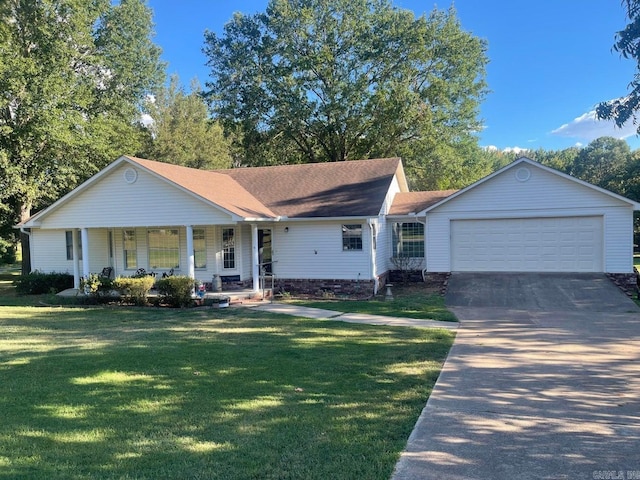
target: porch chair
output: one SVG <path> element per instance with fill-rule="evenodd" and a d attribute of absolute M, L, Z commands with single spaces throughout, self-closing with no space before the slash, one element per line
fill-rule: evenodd
<path fill-rule="evenodd" d="M 113 272 L 113 268 L 111 267 L 104 267 L 101 272 L 100 275 L 102 277 L 111 278 L 111 276 Z"/>

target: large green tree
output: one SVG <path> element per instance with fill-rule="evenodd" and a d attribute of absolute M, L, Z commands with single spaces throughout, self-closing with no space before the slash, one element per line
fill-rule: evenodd
<path fill-rule="evenodd" d="M 629 22 L 624 29 L 616 33 L 613 48 L 625 58 L 635 60 L 637 66 L 637 70 L 628 86 L 630 90 L 626 95 L 620 98 L 600 103 L 596 109 L 597 118 L 607 120 L 614 120 L 617 126 L 621 127 L 630 120 L 636 123 L 636 113 L 640 108 L 640 0 L 622 0 Z M 636 129 L 640 134 L 640 123 Z"/>
<path fill-rule="evenodd" d="M 140 127 L 136 125 L 145 94 L 162 82 L 165 68 L 159 60 L 160 51 L 152 42 L 152 13 L 142 0 L 122 0 L 114 4 L 109 0 L 0 0 L 0 150 L 3 154 L 0 172 L 0 200 L 6 205 L 15 205 L 14 223 L 27 219 L 34 208 L 39 208 L 101 168 L 116 156 L 125 152 L 134 153 L 140 147 Z M 24 269 L 28 269 L 28 252 L 23 242 Z"/>
<path fill-rule="evenodd" d="M 147 103 L 147 113 L 152 118 L 148 127 L 150 134 L 148 146 L 142 153 L 146 157 L 165 162 L 203 169 L 212 169 L 229 168 L 231 164 L 231 155 L 230 146 L 219 123 L 209 118 L 207 105 L 202 96 L 201 89 L 197 81 L 192 82 L 190 93 L 186 93 L 180 85 L 179 78 L 173 75 L 169 87 L 163 86 Z"/>
<path fill-rule="evenodd" d="M 626 195 L 625 184 L 627 177 L 627 171 L 632 159 L 630 147 L 626 141 L 610 137 L 601 137 L 592 141 L 585 147 L 579 150 L 570 167 L 568 173 L 583 180 L 622 195 Z"/>
<path fill-rule="evenodd" d="M 226 26 L 222 35 L 206 32 L 205 51 L 211 71 L 208 95 L 214 112 L 239 141 L 244 163 L 259 164 L 331 161 L 401 155 L 421 185 L 448 186 L 444 178 L 459 178 L 448 174 L 463 169 L 459 153 L 478 144 L 474 134 L 481 129 L 477 109 L 486 92 L 485 78 L 486 46 L 483 41 L 462 30 L 454 10 L 438 11 L 416 18 L 413 12 L 395 7 L 387 0 L 270 0 L 266 12 L 253 15 L 236 14 Z M 424 163 L 427 158 L 433 163 L 447 166 L 439 172 Z"/>

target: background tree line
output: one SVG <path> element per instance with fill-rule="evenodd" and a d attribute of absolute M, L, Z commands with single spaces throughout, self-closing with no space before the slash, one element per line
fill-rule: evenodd
<path fill-rule="evenodd" d="M 204 89 L 195 81 L 187 92 L 175 76 L 166 82 L 166 67 L 160 59 L 160 48 L 153 43 L 152 12 L 143 0 L 0 0 L 0 255 L 17 242 L 17 231 L 12 227 L 65 194 L 123 153 L 205 169 L 402 156 L 412 189 L 461 188 L 515 159 L 516 155 L 480 148 L 477 134 L 483 127 L 478 110 L 488 91 L 485 76 L 487 42 L 463 30 L 453 8 L 417 17 L 412 11 L 395 7 L 390 0 L 271 0 L 265 11 L 254 15 L 236 14 L 218 35 L 207 31 L 203 46 L 211 72 Z M 640 199 L 638 154 L 623 141 L 603 137 L 582 148 L 526 152 L 533 159 L 630 198 Z M 602 115 L 608 118 L 634 109 L 603 103 Z M 632 20 L 638 16 L 633 2 L 625 0 Z M 638 35 L 631 30 L 624 39 Z"/>

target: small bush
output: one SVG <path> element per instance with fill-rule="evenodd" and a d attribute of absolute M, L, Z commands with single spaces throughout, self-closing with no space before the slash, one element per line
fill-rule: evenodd
<path fill-rule="evenodd" d="M 73 275 L 66 273 L 60 273 L 56 272 L 46 273 L 35 271 L 27 275 L 23 275 L 15 281 L 16 291 L 19 295 L 29 295 L 53 293 L 58 293 L 69 288 L 73 288 L 74 284 L 74 279 Z"/>
<path fill-rule="evenodd" d="M 192 293 L 198 282 L 192 278 L 187 276 L 171 276 L 158 280 L 157 285 L 159 294 L 163 297 L 163 301 L 173 307 L 184 307 L 193 305 Z"/>
<path fill-rule="evenodd" d="M 80 290 L 93 297 L 104 297 L 110 295 L 114 288 L 114 281 L 107 277 L 96 274 L 91 274 L 86 278 L 82 277 L 80 284 Z"/>
<path fill-rule="evenodd" d="M 153 286 L 155 279 L 149 276 L 146 276 L 137 278 L 125 277 L 119 277 L 112 281 L 113 288 L 118 291 L 125 300 L 129 301 L 142 306 L 147 304 L 148 296 L 149 292 Z"/>

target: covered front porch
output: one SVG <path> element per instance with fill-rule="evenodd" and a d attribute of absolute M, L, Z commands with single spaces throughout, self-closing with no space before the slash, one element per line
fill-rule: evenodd
<path fill-rule="evenodd" d="M 247 289 L 256 293 L 262 289 L 261 278 L 272 271 L 271 251 L 272 229 L 270 225 L 255 223 L 238 222 L 234 224 L 216 225 L 201 225 L 114 227 L 83 227 L 48 233 L 52 237 L 65 237 L 68 271 L 74 275 L 74 287 L 79 288 L 82 277 L 101 273 L 106 268 L 112 276 L 132 276 L 143 272 L 158 278 L 168 275 L 184 275 L 193 278 L 215 290 L 221 286 L 226 290 L 237 291 Z M 36 241 L 35 250 L 42 243 Z"/>

